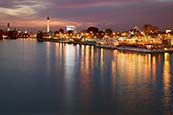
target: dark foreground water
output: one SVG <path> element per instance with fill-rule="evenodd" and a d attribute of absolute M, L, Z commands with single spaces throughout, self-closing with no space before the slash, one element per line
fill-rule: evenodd
<path fill-rule="evenodd" d="M 173 54 L 166 53 L 157 55 L 119 52 L 115 50 L 98 49 L 91 46 L 83 46 L 44 42 L 45 43 L 39 43 L 35 40 L 4 40 L 0 42 L 0 114 L 3 115 L 116 115 L 169 115 L 173 114 Z"/>

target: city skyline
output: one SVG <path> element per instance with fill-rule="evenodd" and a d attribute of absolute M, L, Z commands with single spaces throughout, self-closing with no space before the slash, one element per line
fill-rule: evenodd
<path fill-rule="evenodd" d="M 29 1 L 25 0 L 11 0 L 7 1 L 3 0 L 0 3 L 0 15 L 1 13 L 0 27 L 3 28 L 7 27 L 7 23 L 10 23 L 12 28 L 27 29 L 31 31 L 46 30 L 46 20 L 47 16 L 50 16 L 51 23 L 50 24 L 51 28 L 50 29 L 54 31 L 67 25 L 72 25 L 77 26 L 78 29 L 85 29 L 90 26 L 95 26 L 103 29 L 107 28 L 111 28 L 116 31 L 117 30 L 127 30 L 135 25 L 141 26 L 145 24 L 152 24 L 159 27 L 162 30 L 169 29 L 173 29 L 173 25 L 172 22 L 173 18 L 173 14 L 171 13 L 173 5 L 173 0 L 155 0 L 151 1 L 147 0 L 123 0 L 125 1 L 117 0 L 76 0 L 58 0 L 60 1 L 52 0 L 48 1 L 44 0 L 36 0 L 38 1 L 33 0 Z"/>

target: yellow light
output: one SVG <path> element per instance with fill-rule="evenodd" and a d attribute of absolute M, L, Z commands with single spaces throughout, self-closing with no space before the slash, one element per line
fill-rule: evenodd
<path fill-rule="evenodd" d="M 165 48 L 163 49 L 166 51 L 169 49 Z"/>

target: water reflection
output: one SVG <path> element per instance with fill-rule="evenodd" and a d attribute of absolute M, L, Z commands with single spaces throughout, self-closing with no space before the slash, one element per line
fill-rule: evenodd
<path fill-rule="evenodd" d="M 133 53 L 125 53 L 116 51 L 100 49 L 95 48 L 91 46 L 78 46 L 60 44 L 56 44 L 56 47 L 58 47 L 58 51 L 56 51 L 56 58 L 60 58 L 57 64 L 61 64 L 61 69 L 63 72 L 64 77 L 65 97 L 65 106 L 66 110 L 70 111 L 74 111 L 82 108 L 83 110 L 87 111 L 91 111 L 93 107 L 93 102 L 98 106 L 93 108 L 102 108 L 109 109 L 104 106 L 111 104 L 115 106 L 116 102 L 111 100 L 121 100 L 122 107 L 121 108 L 125 107 L 127 110 L 136 111 L 136 106 L 140 106 L 138 108 L 141 112 L 143 108 L 148 109 L 151 113 L 152 109 L 147 106 L 152 105 L 156 101 L 154 91 L 157 84 L 157 78 L 158 72 L 161 68 L 162 55 L 143 54 Z M 169 54 L 164 54 L 164 58 L 163 87 L 164 88 L 163 103 L 164 111 L 169 112 L 170 96 L 170 67 Z M 96 100 L 105 98 L 104 103 L 105 104 L 101 103 L 100 107 L 98 105 Z"/>
<path fill-rule="evenodd" d="M 80 76 L 81 74 L 80 81 L 80 96 L 81 96 L 80 100 L 82 105 L 85 105 L 85 109 L 83 110 L 89 110 L 91 101 L 92 100 L 91 97 L 92 91 L 91 86 L 91 82 L 93 75 L 92 77 L 94 66 L 94 48 L 90 46 L 80 46 L 81 50 L 81 54 L 79 58 L 80 58 Z"/>
<path fill-rule="evenodd" d="M 25 110 L 35 111 L 40 112 L 41 111 L 61 113 L 71 113 L 72 115 L 81 114 L 135 114 L 152 114 L 154 115 L 170 114 L 172 105 L 171 78 L 171 67 L 173 67 L 171 60 L 173 55 L 168 53 L 162 54 L 145 54 L 124 52 L 120 52 L 116 50 L 109 50 L 96 48 L 92 46 L 76 45 L 71 45 L 67 44 L 44 42 L 46 43 L 37 43 L 36 41 L 22 40 L 16 40 L 18 41 L 1 42 L 0 49 L 0 63 L 1 61 L 0 68 L 1 78 L 0 82 L 2 94 L 0 97 L 1 108 L 7 110 L 14 110 L 17 108 L 22 108 Z M 28 101 L 32 96 L 32 102 Z M 12 105 L 10 109 L 7 105 Z M 14 96 L 10 98 L 9 94 Z M 15 94 L 14 89 L 18 92 Z M 2 89 L 6 86 L 6 90 Z M 14 92 L 14 93 L 6 93 L 8 92 Z M 20 102 L 23 104 L 18 104 Z M 25 98 L 18 98 L 23 97 Z"/>
<path fill-rule="evenodd" d="M 148 82 L 150 78 L 150 76 L 155 79 L 156 77 L 156 65 L 157 67 L 156 59 L 156 57 L 158 61 L 158 59 L 159 55 L 154 56 L 156 55 L 151 56 L 151 54 L 136 54 L 130 53 L 124 54 L 126 53 L 119 53 L 118 55 L 118 59 L 117 64 L 118 62 L 119 71 L 121 75 L 122 76 L 127 77 L 127 82 L 130 84 L 136 84 L 138 82 Z"/>
<path fill-rule="evenodd" d="M 65 90 L 65 94 L 67 110 L 75 111 L 75 106 L 85 105 L 84 110 L 90 111 L 93 103 L 97 100 L 98 96 L 104 97 L 108 97 L 106 100 L 106 104 L 101 106 L 100 108 L 105 107 L 105 105 L 112 103 L 114 106 L 115 102 L 110 102 L 116 98 L 120 99 L 123 106 L 128 110 L 135 111 L 136 107 L 131 106 L 134 105 L 139 105 L 138 109 L 142 111 L 143 108 L 148 109 L 150 113 L 153 110 L 146 105 L 151 104 L 155 101 L 154 92 L 155 88 L 157 84 L 157 72 L 161 70 L 162 55 L 143 54 L 133 53 L 127 53 L 119 52 L 115 50 L 114 51 L 110 50 L 98 49 L 91 46 L 81 46 L 66 45 L 59 48 L 63 50 L 57 55 L 63 55 L 64 62 L 62 63 L 64 67 L 64 77 L 65 81 L 64 84 L 66 88 Z M 164 102 L 163 107 L 168 109 L 169 96 L 170 98 L 169 92 L 168 77 L 170 70 L 170 66 L 168 69 L 169 63 L 169 57 L 167 53 L 164 56 L 164 92 L 166 92 L 163 97 Z M 80 93 L 75 91 L 78 90 L 80 91 Z M 76 89 L 78 87 L 79 85 L 79 89 Z M 80 102 L 75 102 L 78 100 Z"/>
<path fill-rule="evenodd" d="M 163 94 L 164 92 L 163 99 L 163 106 L 164 112 L 166 115 L 170 115 L 171 114 L 169 109 L 170 109 L 171 94 L 170 96 L 171 92 L 170 91 L 171 85 L 171 81 L 170 77 L 171 79 L 170 72 L 170 58 L 169 53 L 165 53 L 164 55 L 164 59 L 163 74 Z"/>
<path fill-rule="evenodd" d="M 46 51 L 47 49 L 46 53 L 47 51 L 46 57 L 47 61 L 46 62 L 46 74 L 49 75 L 51 74 L 51 61 L 50 63 L 51 59 L 51 53 L 52 53 L 51 49 L 52 51 L 51 47 L 51 43 L 49 42 L 44 43 L 46 44 Z"/>
<path fill-rule="evenodd" d="M 115 92 L 116 86 L 116 75 L 117 77 L 116 73 L 117 75 L 117 70 L 118 68 L 116 64 L 117 62 L 117 57 L 118 51 L 116 50 L 114 50 L 113 55 L 114 59 L 112 60 L 111 67 L 112 75 L 111 73 L 112 79 L 112 93 L 114 97 L 116 94 L 116 90 Z"/>

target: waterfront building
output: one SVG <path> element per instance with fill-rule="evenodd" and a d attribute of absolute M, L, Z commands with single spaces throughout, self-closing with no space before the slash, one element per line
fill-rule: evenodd
<path fill-rule="evenodd" d="M 173 33 L 170 33 L 171 42 L 171 46 L 173 46 Z"/>
<path fill-rule="evenodd" d="M 22 39 L 29 38 L 31 37 L 29 33 L 25 30 L 24 32 L 18 31 L 18 36 L 17 37 Z"/>
<path fill-rule="evenodd" d="M 171 30 L 166 30 L 165 32 L 169 41 L 170 45 L 173 46 L 173 34 Z"/>

